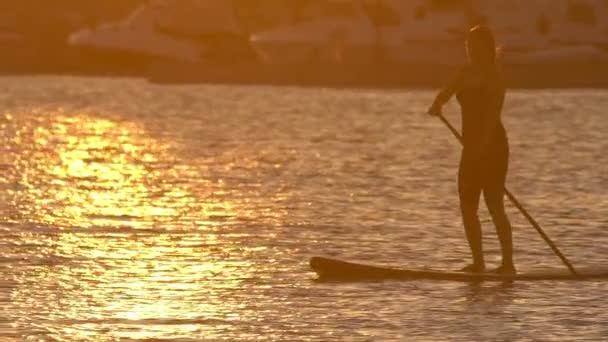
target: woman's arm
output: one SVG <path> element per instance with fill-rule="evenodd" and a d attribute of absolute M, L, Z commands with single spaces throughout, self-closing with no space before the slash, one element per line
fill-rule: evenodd
<path fill-rule="evenodd" d="M 441 109 L 444 104 L 448 102 L 453 95 L 461 88 L 463 82 L 464 74 L 464 67 L 451 79 L 448 82 L 440 91 L 428 111 L 429 115 L 437 115 L 441 114 Z"/>

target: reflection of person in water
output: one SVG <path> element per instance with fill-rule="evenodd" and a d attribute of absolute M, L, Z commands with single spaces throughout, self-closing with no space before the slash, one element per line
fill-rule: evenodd
<path fill-rule="evenodd" d="M 512 255 L 512 229 L 504 208 L 504 197 L 506 176 L 508 167 L 509 149 L 506 132 L 501 120 L 501 115 L 505 94 L 505 89 L 496 62 L 496 49 L 493 34 L 487 26 L 476 26 L 469 31 L 466 43 L 469 62 L 439 93 L 429 110 L 430 115 L 440 115 L 442 106 L 455 94 L 461 106 L 463 146 L 459 170 L 458 181 L 461 211 L 467 237 L 473 258 L 473 263 L 462 270 L 472 272 L 482 272 L 485 268 L 482 246 L 482 235 L 480 222 L 477 213 L 482 190 L 484 198 L 495 225 L 502 249 L 502 265 L 495 271 L 501 273 L 515 273 Z"/>

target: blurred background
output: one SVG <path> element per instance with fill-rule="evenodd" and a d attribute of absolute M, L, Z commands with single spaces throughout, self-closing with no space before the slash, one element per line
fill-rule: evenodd
<path fill-rule="evenodd" d="M 608 1 L 600 0 L 263 0 L 147 0 L 95 1 L 57 0 L 53 1 L 21 0 L 0 3 L 0 42 L 3 52 L 0 58 L 0 71 L 6 74 L 65 73 L 142 76 L 158 82 L 221 81 L 267 83 L 321 83 L 334 82 L 389 85 L 436 85 L 430 80 L 464 62 L 463 35 L 474 24 L 487 23 L 494 29 L 503 51 L 503 64 L 518 66 L 520 72 L 511 73 L 515 82 L 530 86 L 552 84 L 598 86 L 607 75 L 597 70 L 608 66 Z M 564 63 L 577 71 L 555 80 L 554 66 L 563 71 Z M 303 72 L 294 72 L 293 65 L 306 66 Z M 370 67 L 353 75 L 352 70 L 361 70 L 362 63 Z M 535 76 L 529 77 L 531 66 Z M 403 71 L 396 78 L 395 70 Z"/>

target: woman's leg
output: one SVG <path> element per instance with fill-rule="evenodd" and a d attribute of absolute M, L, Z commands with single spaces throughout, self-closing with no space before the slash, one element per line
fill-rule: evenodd
<path fill-rule="evenodd" d="M 467 165 L 463 158 L 460 165 L 458 181 L 461 213 L 466 235 L 472 254 L 474 264 L 464 269 L 468 271 L 482 271 L 485 267 L 482 244 L 482 234 L 481 225 L 477 214 L 481 192 L 481 187 L 477 178 L 473 171 L 476 165 Z"/>
<path fill-rule="evenodd" d="M 512 227 L 505 211 L 504 204 L 504 187 L 501 189 L 484 189 L 484 198 L 496 228 L 502 251 L 502 264 L 501 269 L 510 270 L 514 270 L 513 255 L 512 232 Z"/>
<path fill-rule="evenodd" d="M 509 151 L 508 144 L 504 144 L 502 147 L 497 149 L 491 159 L 487 175 L 484 179 L 483 190 L 485 202 L 494 223 L 500 243 L 502 251 L 502 265 L 497 271 L 505 271 L 509 272 L 514 270 L 513 256 L 512 227 L 506 214 L 504 204 L 505 186 L 508 167 Z"/>

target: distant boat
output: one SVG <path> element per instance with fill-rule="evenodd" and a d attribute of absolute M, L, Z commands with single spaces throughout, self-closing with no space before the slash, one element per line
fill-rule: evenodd
<path fill-rule="evenodd" d="M 374 25 L 357 2 L 333 1 L 309 9 L 310 13 L 298 22 L 254 34 L 251 38 L 251 44 L 264 64 L 324 64 L 363 63 L 372 61 L 374 54 L 372 48 L 375 43 Z"/>
<path fill-rule="evenodd" d="M 382 51 L 382 62 L 397 64 L 428 63 L 445 64 L 461 64 L 464 60 L 463 38 L 468 26 L 464 12 L 459 10 L 432 12 L 424 12 L 422 17 L 416 17 L 416 11 L 428 5 L 428 1 L 421 0 L 408 2 L 385 0 L 383 4 L 384 10 L 392 12 L 396 18 L 389 24 L 382 26 L 375 19 L 363 2 L 353 1 L 337 1 L 329 2 L 318 8 L 305 21 L 290 25 L 286 25 L 267 31 L 258 33 L 252 36 L 252 45 L 266 64 L 294 64 L 311 63 L 332 64 L 372 63 L 376 61 L 378 45 Z"/>
<path fill-rule="evenodd" d="M 429 64 L 458 65 L 465 62 L 466 56 L 463 44 L 467 30 L 473 23 L 486 21 L 493 29 L 504 52 L 504 63 L 544 63 L 605 61 L 608 50 L 608 5 L 599 1 L 591 1 L 581 9 L 572 9 L 572 4 L 564 0 L 473 0 L 469 2 L 418 0 L 405 1 L 395 0 L 383 0 L 382 5 L 398 15 L 397 23 L 377 28 L 365 10 L 364 1 L 341 1 L 333 0 L 313 8 L 306 20 L 255 34 L 252 38 L 252 45 L 266 64 L 341 63 L 373 61 L 373 51 L 377 45 L 381 45 L 384 62 L 396 64 Z"/>
<path fill-rule="evenodd" d="M 477 1 L 477 11 L 487 18 L 504 52 L 503 62 L 517 64 L 540 64 L 549 63 L 553 64 L 577 62 L 581 63 L 598 62 L 603 63 L 608 62 L 608 50 L 600 47 L 608 45 L 608 5 L 599 1 L 589 1 L 584 4 L 588 22 L 578 18 L 572 4 L 566 1 L 546 0 L 512 0 L 507 2 L 503 1 Z"/>
<path fill-rule="evenodd" d="M 495 32 L 499 45 L 503 50 L 502 61 L 509 86 L 540 87 L 606 86 L 608 63 L 606 59 L 608 34 L 603 34 L 608 20 L 608 6 L 593 2 L 597 9 L 597 22 L 592 25 L 578 19 L 572 20 L 567 0 L 472 0 L 468 1 L 402 0 L 329 0 L 321 2 L 313 2 L 293 13 L 287 10 L 280 12 L 282 25 L 251 35 L 251 45 L 262 65 L 254 63 L 241 63 L 181 65 L 160 63 L 148 70 L 148 79 L 162 83 L 188 83 L 193 82 L 281 84 L 337 86 L 414 86 L 418 87 L 439 86 L 467 60 L 464 41 L 471 25 L 487 21 Z M 204 41 L 206 35 L 193 34 L 192 20 L 187 19 L 183 26 L 175 25 L 169 30 L 162 26 L 161 32 L 170 32 L 172 36 Z M 381 4 L 382 10 L 370 10 L 368 3 Z M 580 39 L 576 40 L 572 32 L 579 32 Z M 215 25 L 216 20 L 199 25 Z M 590 15 L 583 10 L 583 18 Z"/>
<path fill-rule="evenodd" d="M 469 26 L 466 7 L 455 2 L 450 6 L 437 6 L 434 1 L 422 0 L 412 1 L 386 0 L 402 17 L 398 26 L 389 26 L 383 29 L 384 43 L 388 61 L 398 64 L 421 64 L 419 63 L 442 65 L 460 65 L 465 62 L 465 51 L 463 45 L 464 38 Z"/>
<path fill-rule="evenodd" d="M 190 1 L 184 0 L 178 2 L 150 1 L 140 6 L 124 20 L 114 23 L 105 24 L 93 29 L 84 29 L 69 36 L 68 41 L 70 45 L 88 52 L 92 55 L 107 57 L 118 63 L 127 61 L 142 64 L 161 61 L 168 61 L 191 64 L 203 62 L 207 56 L 212 56 L 220 49 L 232 44 L 240 44 L 238 37 L 244 34 L 239 26 L 230 3 L 224 0 Z M 243 44 L 248 44 L 246 37 Z"/>
<path fill-rule="evenodd" d="M 249 41 L 249 33 L 243 27 L 237 17 L 233 0 L 200 0 L 187 2 L 183 0 L 179 4 L 171 2 L 173 6 L 157 18 L 157 30 L 180 39 L 185 39 L 193 42 L 204 48 L 200 58 L 204 62 L 223 64 L 246 61 L 250 62 L 256 60 L 255 55 Z"/>
<path fill-rule="evenodd" d="M 189 41 L 182 39 L 177 39 L 165 33 L 159 32 L 156 27 L 156 21 L 160 8 L 147 5 L 141 5 L 123 21 L 106 24 L 94 29 L 84 29 L 69 36 L 68 41 L 70 45 L 96 52 L 107 54 L 112 53 L 119 58 L 128 56 L 138 59 L 161 58 L 194 63 L 200 60 L 201 48 Z"/>

